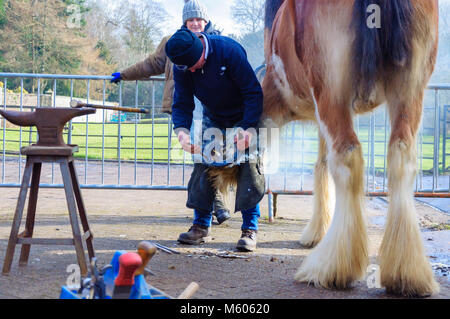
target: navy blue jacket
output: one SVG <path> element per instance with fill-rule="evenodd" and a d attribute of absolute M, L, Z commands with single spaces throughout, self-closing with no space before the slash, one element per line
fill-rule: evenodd
<path fill-rule="evenodd" d="M 178 70 L 174 65 L 174 72 L 175 90 L 172 111 L 172 120 L 174 124 L 174 129 L 185 128 L 189 130 L 191 126 L 194 107 L 194 95 L 202 102 L 206 115 L 224 128 L 238 123 L 243 129 L 256 128 L 262 113 L 263 95 L 261 87 L 252 68 L 248 62 L 246 52 L 240 44 L 228 37 L 213 35 L 204 35 L 209 45 L 209 50 L 204 68 L 194 72 Z"/>

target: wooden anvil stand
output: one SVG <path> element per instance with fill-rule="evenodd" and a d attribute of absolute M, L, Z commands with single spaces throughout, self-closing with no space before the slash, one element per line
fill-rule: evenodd
<path fill-rule="evenodd" d="M 88 268 L 83 245 L 85 241 L 89 259 L 95 256 L 93 245 L 93 235 L 89 226 L 76 172 L 74 164 L 73 153 L 78 151 L 78 146 L 65 144 L 63 138 L 63 126 L 74 117 L 95 113 L 95 108 L 80 108 L 76 109 L 64 108 L 37 108 L 34 112 L 0 111 L 1 115 L 14 124 L 21 126 L 37 126 L 39 139 L 37 143 L 21 149 L 21 154 L 26 155 L 26 163 L 6 253 L 2 273 L 6 276 L 10 271 L 16 244 L 22 244 L 19 266 L 27 266 L 30 250 L 32 244 L 45 245 L 74 245 L 80 270 L 82 276 L 87 276 Z M 32 238 L 34 226 L 42 163 L 58 163 L 60 167 L 68 206 L 70 222 L 73 234 L 73 239 Z M 31 184 L 24 232 L 19 234 L 20 227 L 28 189 L 31 178 Z M 77 207 L 83 230 L 81 234 L 77 215 Z"/>

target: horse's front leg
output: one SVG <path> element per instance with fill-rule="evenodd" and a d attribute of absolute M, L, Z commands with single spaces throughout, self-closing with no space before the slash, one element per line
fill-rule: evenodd
<path fill-rule="evenodd" d="M 328 150 L 328 164 L 334 181 L 336 192 L 336 198 L 334 215 L 329 229 L 325 236 L 304 260 L 295 277 L 297 281 L 309 282 L 329 288 L 348 288 L 353 281 L 360 279 L 364 275 L 368 262 L 368 242 L 363 211 L 364 188 L 363 183 L 364 166 L 362 148 L 353 129 L 351 112 L 349 107 L 350 103 L 342 102 L 336 102 L 336 99 L 321 98 L 316 106 L 316 116 L 320 126 L 320 132 L 326 139 Z"/>

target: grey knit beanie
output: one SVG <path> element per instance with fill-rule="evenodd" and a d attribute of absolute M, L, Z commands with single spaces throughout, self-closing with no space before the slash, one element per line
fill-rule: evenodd
<path fill-rule="evenodd" d="M 183 24 L 186 24 L 187 19 L 196 18 L 200 18 L 204 20 L 208 23 L 209 22 L 209 18 L 207 12 L 206 7 L 198 1 L 196 0 L 185 0 L 185 6 L 184 4 L 182 19 L 183 17 Z"/>

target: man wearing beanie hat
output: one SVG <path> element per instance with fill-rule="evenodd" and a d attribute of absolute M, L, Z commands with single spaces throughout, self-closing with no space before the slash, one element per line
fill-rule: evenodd
<path fill-rule="evenodd" d="M 262 112 L 263 95 L 261 87 L 247 59 L 246 52 L 240 44 L 227 37 L 194 33 L 186 29 L 179 29 L 169 40 L 166 45 L 166 54 L 174 64 L 175 93 L 172 114 L 174 129 L 184 150 L 188 152 L 205 154 L 203 147 L 206 135 L 204 132 L 201 146 L 191 143 L 189 132 L 192 123 L 194 106 L 194 96 L 203 103 L 203 131 L 213 128 L 219 130 L 219 134 L 234 128 L 242 128 L 234 139 L 238 151 L 247 153 L 246 149 L 257 140 L 256 131 Z M 264 195 L 265 187 L 264 178 L 258 161 L 250 162 L 247 156 L 245 161 L 231 164 L 237 173 L 237 183 L 235 211 L 241 211 L 243 220 L 241 237 L 238 242 L 236 248 L 242 251 L 253 251 L 256 247 L 256 236 L 260 214 L 259 203 Z M 199 244 L 208 240 L 212 217 L 211 212 L 214 199 L 214 185 L 208 169 L 212 165 L 216 171 L 229 172 L 230 165 L 214 165 L 210 162 L 196 163 L 189 182 L 187 207 L 195 209 L 193 225 L 188 232 L 180 234 L 178 241 L 188 244 Z"/>
<path fill-rule="evenodd" d="M 207 23 L 209 22 L 209 18 L 207 12 L 207 11 L 203 4 L 196 0 L 185 0 L 185 4 L 183 10 L 183 24 L 187 24 L 185 23 L 190 19 L 195 18 L 202 19 Z"/>
<path fill-rule="evenodd" d="M 174 90 L 173 71 L 173 64 L 167 57 L 165 50 L 165 45 L 171 36 L 165 36 L 156 49 L 154 53 L 150 54 L 145 60 L 127 68 L 127 69 L 112 74 L 113 78 L 110 82 L 117 83 L 122 80 L 127 81 L 132 81 L 144 79 L 154 76 L 165 74 L 165 80 L 162 105 L 162 112 L 171 114 L 172 108 Z M 216 30 L 213 25 L 208 16 L 206 8 L 198 0 L 185 0 L 182 17 L 182 28 L 186 28 L 194 32 L 203 32 L 207 34 L 219 35 L 220 31 Z M 224 204 L 223 199 L 220 193 L 216 191 L 213 213 L 219 224 L 231 218 L 229 211 Z M 202 115 L 200 102 L 196 101 L 198 105 L 197 108 L 200 112 L 200 118 Z"/>

